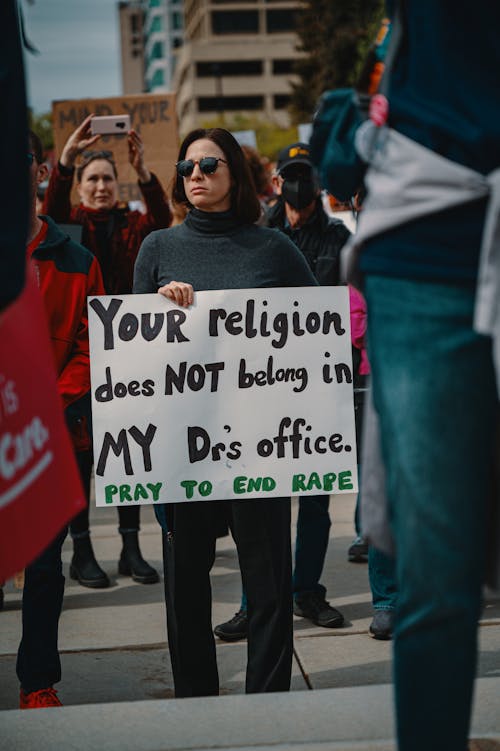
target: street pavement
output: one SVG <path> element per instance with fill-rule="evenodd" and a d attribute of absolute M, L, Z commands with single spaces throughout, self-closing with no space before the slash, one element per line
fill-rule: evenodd
<path fill-rule="evenodd" d="M 366 565 L 347 562 L 347 549 L 353 538 L 354 496 L 338 496 L 330 503 L 333 521 L 323 580 L 331 603 L 345 615 L 345 625 L 339 629 L 323 629 L 302 618 L 294 618 L 295 651 L 291 694 L 244 696 L 246 642 L 230 643 L 216 642 L 222 698 L 173 700 L 173 684 L 166 641 L 166 625 L 162 583 L 144 586 L 117 574 L 120 543 L 116 509 L 93 509 L 91 515 L 92 539 L 98 560 L 111 578 L 112 586 L 104 590 L 89 590 L 68 578 L 72 544 L 66 539 L 63 556 L 66 590 L 60 625 L 60 645 L 63 677 L 57 688 L 65 709 L 16 712 L 19 692 L 15 669 L 15 656 L 21 630 L 21 594 L 10 581 L 5 588 L 5 609 L 0 614 L 0 747 L 9 751 L 50 748 L 149 751 L 186 748 L 297 748 L 392 751 L 394 736 L 391 685 L 391 643 L 370 639 L 368 630 L 372 612 Z M 480 624 L 480 655 L 472 735 L 500 739 L 500 600 L 489 595 Z M 230 537 L 219 538 L 213 576 L 213 625 L 229 619 L 238 610 L 241 583 L 235 545 Z M 146 559 L 161 571 L 161 537 L 151 506 L 141 509 L 141 546 Z M 293 503 L 294 521 L 298 504 Z"/>

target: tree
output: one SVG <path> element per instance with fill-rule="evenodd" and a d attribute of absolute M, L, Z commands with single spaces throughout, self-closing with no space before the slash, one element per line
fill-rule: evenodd
<path fill-rule="evenodd" d="M 325 90 L 354 86 L 358 77 L 365 58 L 376 35 L 377 29 L 383 17 L 384 7 L 384 0 L 307 0 L 299 11 L 297 19 L 297 33 L 300 41 L 297 49 L 305 55 L 296 61 L 295 70 L 299 77 L 299 82 L 292 84 L 291 112 L 294 122 L 306 122 L 310 121 L 319 97 Z"/>
<path fill-rule="evenodd" d="M 38 136 L 41 140 L 44 152 L 45 155 L 54 148 L 54 142 L 52 126 L 52 114 L 50 113 L 34 114 L 31 110 L 29 113 L 29 126 Z"/>
<path fill-rule="evenodd" d="M 246 116 L 238 113 L 230 114 L 226 113 L 223 118 L 219 117 L 201 122 L 201 126 L 206 128 L 219 127 L 225 128 L 231 131 L 250 130 L 254 130 L 256 135 L 257 149 L 260 155 L 274 161 L 281 149 L 298 139 L 297 129 L 294 125 L 288 128 L 284 128 L 279 125 L 261 117 L 256 117 Z"/>

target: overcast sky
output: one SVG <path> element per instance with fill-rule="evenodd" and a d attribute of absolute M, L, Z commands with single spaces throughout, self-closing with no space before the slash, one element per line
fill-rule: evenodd
<path fill-rule="evenodd" d="M 35 5 L 30 5 L 25 0 L 21 0 L 24 16 L 27 37 L 40 52 L 37 56 L 26 51 L 25 60 L 28 95 L 28 102 L 36 113 L 50 111 L 52 100 L 115 96 L 121 94 L 121 84 L 119 54 L 119 36 L 117 0 L 35 0 Z"/>

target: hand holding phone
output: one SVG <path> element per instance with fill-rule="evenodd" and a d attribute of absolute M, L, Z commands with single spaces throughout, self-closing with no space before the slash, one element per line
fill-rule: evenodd
<path fill-rule="evenodd" d="M 92 136 L 93 135 L 110 135 L 126 135 L 131 128 L 130 115 L 126 114 L 121 115 L 103 116 L 93 116 L 90 122 Z"/>
<path fill-rule="evenodd" d="M 76 158 L 84 151 L 92 147 L 100 139 L 100 134 L 91 135 L 91 121 L 95 115 L 91 114 L 86 117 L 82 122 L 69 136 L 63 148 L 60 159 L 60 163 L 65 167 L 70 168 L 74 167 Z"/>

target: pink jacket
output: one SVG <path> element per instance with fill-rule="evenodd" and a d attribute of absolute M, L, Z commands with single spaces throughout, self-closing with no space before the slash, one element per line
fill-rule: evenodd
<path fill-rule="evenodd" d="M 367 325 L 367 309 L 365 300 L 361 292 L 351 285 L 348 285 L 349 289 L 350 307 L 351 335 L 352 345 L 361 351 L 361 362 L 359 368 L 359 375 L 367 375 L 370 371 L 370 367 L 367 355 L 365 343 L 365 337 Z"/>

